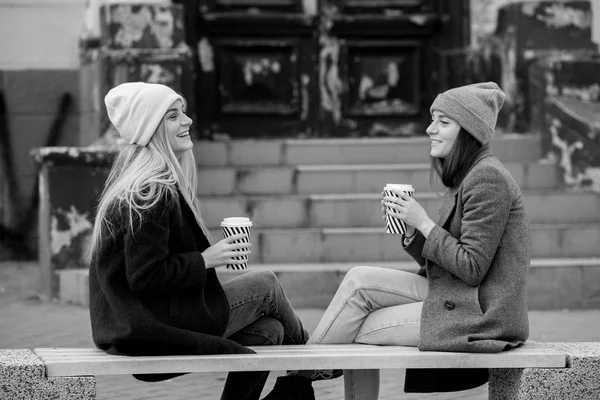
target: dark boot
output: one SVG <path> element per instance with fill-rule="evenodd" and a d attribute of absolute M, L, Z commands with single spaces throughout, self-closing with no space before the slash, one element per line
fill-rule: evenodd
<path fill-rule="evenodd" d="M 315 400 L 314 391 L 312 387 L 312 382 L 310 378 L 297 375 L 285 375 L 287 376 L 278 377 L 272 391 L 265 397 L 261 400 Z"/>

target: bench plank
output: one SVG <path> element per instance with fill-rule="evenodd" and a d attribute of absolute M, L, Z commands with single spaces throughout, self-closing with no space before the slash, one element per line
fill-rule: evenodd
<path fill-rule="evenodd" d="M 33 351 L 45 363 L 47 376 L 76 376 L 138 374 L 246 371 L 304 369 L 367 369 L 444 368 L 565 368 L 567 364 L 567 354 L 554 349 L 533 343 L 529 343 L 516 349 L 495 354 L 442 352 L 421 352 L 414 347 L 396 346 L 380 346 L 355 344 L 345 345 L 304 345 L 251 347 L 257 354 L 185 356 L 143 356 L 135 357 L 110 355 L 98 349 L 92 348 L 38 348 Z"/>

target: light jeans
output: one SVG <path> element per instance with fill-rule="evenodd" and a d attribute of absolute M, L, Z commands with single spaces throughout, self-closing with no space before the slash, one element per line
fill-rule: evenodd
<path fill-rule="evenodd" d="M 361 266 L 352 268 L 346 275 L 307 344 L 339 344 L 356 343 L 386 345 L 418 346 L 419 340 L 421 309 L 428 292 L 427 279 L 417 274 L 393 269 Z M 358 371 L 344 370 L 345 400 L 377 400 L 379 391 L 379 370 L 362 370 Z"/>

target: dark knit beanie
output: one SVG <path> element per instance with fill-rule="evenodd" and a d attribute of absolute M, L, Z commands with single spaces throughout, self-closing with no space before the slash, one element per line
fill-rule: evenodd
<path fill-rule="evenodd" d="M 498 113 L 502 107 L 505 99 L 505 94 L 495 82 L 486 82 L 484 83 L 477 83 L 450 89 L 438 95 L 432 104 L 430 110 L 431 114 L 435 110 L 441 112 L 453 120 L 479 141 L 483 144 L 487 144 L 493 137 L 497 120 Z"/>

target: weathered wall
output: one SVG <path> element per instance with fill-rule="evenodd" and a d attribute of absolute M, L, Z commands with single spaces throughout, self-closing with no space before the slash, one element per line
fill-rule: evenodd
<path fill-rule="evenodd" d="M 507 4 L 526 1 L 539 1 L 537 0 L 471 0 L 471 16 L 472 26 L 471 37 L 473 45 L 477 43 L 477 38 L 493 33 L 496 28 L 496 20 L 498 9 Z M 592 6 L 593 18 L 592 32 L 593 38 L 596 43 L 600 44 L 600 1 L 594 0 L 590 0 Z"/>
<path fill-rule="evenodd" d="M 76 144 L 78 127 L 76 104 L 78 67 L 78 39 L 82 23 L 86 0 L 0 0 L 0 90 L 4 97 L 9 142 L 8 146 L 14 167 L 9 171 L 17 185 L 11 189 L 10 204 L 4 204 L 0 221 L 3 226 L 26 234 L 31 247 L 35 246 L 37 231 L 25 217 L 31 207 L 31 199 L 36 189 L 35 185 L 36 171 L 29 154 L 30 149 L 48 144 L 51 128 L 57 116 L 61 98 L 70 97 L 71 106 L 62 122 L 56 144 Z M 0 191 L 4 192 L 4 200 L 8 199 L 6 177 L 0 177 Z M 2 248 L 0 252 L 6 257 L 10 257 L 8 249 Z"/>

